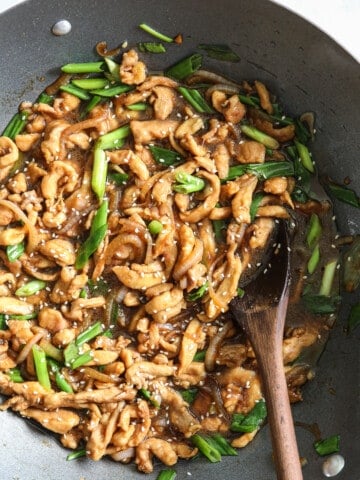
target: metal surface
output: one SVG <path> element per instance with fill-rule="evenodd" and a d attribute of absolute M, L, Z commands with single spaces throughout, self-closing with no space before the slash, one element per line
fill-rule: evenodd
<path fill-rule="evenodd" d="M 0 125 L 5 125 L 21 100 L 34 100 L 39 92 L 57 75 L 59 65 L 72 61 L 85 61 L 93 58 L 93 47 L 99 40 L 106 40 L 111 48 L 127 40 L 131 43 L 150 38 L 136 27 L 139 23 L 145 22 L 171 35 L 182 32 L 185 43 L 181 46 L 170 45 L 167 54 L 148 57 L 151 68 L 157 69 L 170 64 L 194 50 L 199 43 L 228 43 L 241 56 L 241 62 L 234 64 L 207 61 L 207 67 L 236 79 L 261 79 L 277 94 L 293 114 L 313 109 L 317 115 L 317 139 L 313 149 L 314 157 L 321 173 L 326 173 L 340 181 L 349 176 L 352 180 L 352 187 L 360 192 L 359 142 L 360 108 L 360 68 L 358 63 L 327 36 L 295 15 L 266 0 L 241 0 L 203 1 L 180 0 L 169 2 L 158 0 L 85 0 L 69 1 L 49 0 L 30 0 L 0 16 L 1 65 L 0 70 Z M 345 467 L 338 479 L 355 480 L 359 478 L 360 465 L 357 451 L 359 443 L 359 334 L 345 335 L 343 328 L 349 305 L 358 300 L 353 296 L 346 298 L 340 318 L 320 362 L 316 378 L 304 388 L 304 402 L 293 407 L 295 421 L 318 424 L 324 437 L 337 433 L 341 434 L 341 453 L 345 458 Z M 146 478 L 133 466 L 126 466 L 107 460 L 96 463 L 85 459 L 66 463 L 66 452 L 51 435 L 44 435 L 12 413 L 0 413 L 0 480 L 56 480 L 65 477 L 69 480 L 127 479 L 133 480 Z M 200 460 L 179 463 L 176 468 L 179 478 L 214 479 L 270 480 L 275 479 L 268 430 L 266 426 L 252 443 L 236 457 L 225 458 L 219 465 Z M 309 461 L 303 472 L 305 480 L 319 480 L 324 478 L 321 472 L 322 459 L 315 454 L 312 446 L 313 435 L 303 428 L 297 428 L 300 453 Z M 360 210 L 336 204 L 335 209 L 341 232 L 360 232 Z M 57 38 L 51 34 L 51 26 L 61 18 L 69 19 L 73 28 L 69 35 Z M 155 473 L 146 477 L 156 479 Z"/>

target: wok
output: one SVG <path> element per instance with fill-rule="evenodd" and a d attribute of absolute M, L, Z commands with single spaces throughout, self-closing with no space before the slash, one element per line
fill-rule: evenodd
<path fill-rule="evenodd" d="M 266 0 L 220 0 L 163 2 L 159 0 L 78 0 L 73 2 L 53 0 L 30 0 L 0 16 L 1 67 L 0 72 L 0 126 L 5 126 L 21 100 L 32 100 L 58 75 L 58 66 L 73 61 L 88 61 L 94 57 L 94 45 L 101 40 L 106 40 L 110 48 L 127 40 L 131 43 L 149 39 L 148 35 L 138 29 L 138 23 L 145 22 L 170 35 L 184 34 L 183 46 L 170 48 L 167 54 L 150 56 L 151 69 L 157 70 L 193 52 L 199 43 L 227 43 L 242 57 L 240 63 L 222 63 L 206 60 L 209 68 L 235 79 L 260 79 L 275 91 L 292 114 L 312 110 L 317 114 L 317 138 L 312 151 L 321 174 L 328 174 L 341 182 L 347 175 L 352 181 L 351 187 L 360 192 L 359 139 L 360 111 L 360 66 L 355 60 L 326 35 L 307 22 L 284 9 Z M 304 387 L 304 402 L 293 406 L 294 420 L 308 424 L 317 423 L 324 437 L 339 433 L 341 437 L 341 453 L 345 458 L 345 468 L 337 478 L 350 480 L 358 477 L 360 469 L 358 453 L 360 419 L 358 406 L 359 380 L 359 333 L 345 334 L 344 327 L 349 305 L 358 301 L 355 295 L 345 298 L 339 318 L 320 362 L 315 379 Z M 1 413 L 0 476 L 1 480 L 57 480 L 61 478 L 94 480 L 102 478 L 109 480 L 124 478 L 131 480 L 144 478 L 133 465 L 125 466 L 106 459 L 96 463 L 89 460 L 66 461 L 66 452 L 52 436 L 45 434 L 10 412 Z M 178 478 L 215 479 L 269 480 L 275 478 L 268 427 L 266 425 L 256 439 L 236 457 L 225 457 L 221 463 L 211 464 L 203 460 L 179 463 L 176 467 Z M 304 480 L 315 480 L 324 478 L 321 472 L 322 459 L 313 450 L 313 435 L 305 429 L 296 427 L 301 455 L 307 458 L 308 464 L 304 469 Z M 343 233 L 360 233 L 360 210 L 335 203 L 339 229 Z M 72 31 L 68 36 L 56 37 L 51 34 L 51 26 L 63 17 L 72 23 Z M 156 478 L 156 472 L 147 478 Z"/>

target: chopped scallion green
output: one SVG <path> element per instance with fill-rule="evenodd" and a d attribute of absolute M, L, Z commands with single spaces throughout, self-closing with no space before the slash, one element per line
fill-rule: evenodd
<path fill-rule="evenodd" d="M 157 480 L 175 480 L 176 476 L 177 475 L 175 470 L 169 469 L 165 469 L 167 470 L 162 470 L 158 475 L 156 479 Z"/>
<path fill-rule="evenodd" d="M 93 77 L 91 78 L 87 78 L 73 79 L 71 83 L 77 87 L 87 91 L 99 89 L 102 89 L 111 84 L 110 83 L 109 80 L 105 78 L 101 78 Z"/>
<path fill-rule="evenodd" d="M 36 343 L 32 348 L 33 359 L 37 378 L 39 382 L 45 389 L 50 390 L 51 388 L 50 380 L 49 375 L 47 368 L 46 356 L 44 350 L 39 346 Z"/>
<path fill-rule="evenodd" d="M 239 62 L 240 58 L 228 45 L 224 44 L 199 44 L 199 49 L 204 50 L 208 57 L 216 59 L 216 60 L 232 62 Z"/>
<path fill-rule="evenodd" d="M 165 75 L 172 77 L 178 80 L 182 80 L 195 72 L 201 67 L 202 63 L 202 54 L 194 54 L 190 56 L 171 66 L 165 70 Z"/>
<path fill-rule="evenodd" d="M 179 193 L 187 194 L 203 190 L 205 187 L 205 181 L 201 178 L 194 176 L 183 171 L 178 171 L 175 175 L 175 179 L 178 183 L 173 186 L 173 190 Z"/>
<path fill-rule="evenodd" d="M 177 88 L 179 92 L 186 100 L 197 112 L 202 113 L 213 113 L 213 109 L 206 101 L 199 91 L 195 89 L 188 88 L 180 86 Z"/>
<path fill-rule="evenodd" d="M 149 149 L 152 155 L 156 162 L 163 165 L 168 166 L 174 165 L 183 161 L 183 157 L 176 151 L 153 145 L 149 145 Z"/>
<path fill-rule="evenodd" d="M 244 124 L 240 126 L 242 132 L 247 136 L 255 140 L 269 148 L 274 150 L 278 149 L 280 145 L 278 141 L 272 137 L 259 130 L 253 126 Z"/>
<path fill-rule="evenodd" d="M 23 254 L 25 250 L 25 246 L 23 241 L 19 243 L 14 245 L 9 245 L 6 247 L 6 251 L 7 257 L 10 262 L 14 262 L 16 260 Z"/>
<path fill-rule="evenodd" d="M 104 62 L 100 61 L 98 62 L 76 63 L 70 63 L 62 66 L 61 69 L 62 72 L 70 74 L 93 73 L 100 73 L 104 71 Z"/>
<path fill-rule="evenodd" d="M 125 139 L 130 135 L 130 129 L 129 125 L 124 125 L 101 136 L 97 140 L 95 145 L 95 149 L 107 150 L 119 148 L 123 146 Z"/>
<path fill-rule="evenodd" d="M 312 213 L 308 226 L 306 237 L 306 241 L 308 246 L 311 248 L 318 242 L 321 236 L 322 232 L 322 227 L 320 219 L 318 215 L 314 213 Z"/>
<path fill-rule="evenodd" d="M 172 43 L 174 39 L 156 30 L 150 26 L 145 23 L 141 23 L 139 26 L 140 28 L 148 33 L 154 37 L 158 39 L 168 43 Z"/>
<path fill-rule="evenodd" d="M 60 86 L 60 90 L 68 93 L 73 95 L 82 100 L 90 100 L 91 96 L 87 91 L 72 84 L 66 84 L 68 85 L 64 85 Z"/>
<path fill-rule="evenodd" d="M 233 415 L 230 430 L 237 432 L 243 432 L 245 433 L 252 432 L 258 428 L 263 422 L 267 416 L 267 412 L 266 405 L 264 400 L 259 400 L 255 405 L 251 411 L 246 415 L 236 413 Z"/>
<path fill-rule="evenodd" d="M 338 452 L 340 449 L 339 442 L 340 444 L 340 435 L 334 435 L 325 439 L 314 442 L 314 447 L 317 453 L 322 456 L 327 455 Z"/>
<path fill-rule="evenodd" d="M 78 449 L 80 450 L 75 450 L 69 454 L 67 455 L 66 460 L 69 461 L 73 460 L 86 456 L 86 449 Z"/>
<path fill-rule="evenodd" d="M 139 42 L 137 45 L 139 50 L 144 53 L 154 53 L 158 54 L 167 52 L 163 44 L 162 43 L 154 42 Z"/>
<path fill-rule="evenodd" d="M 45 282 L 41 280 L 33 280 L 26 283 L 20 287 L 15 291 L 15 295 L 19 296 L 20 297 L 25 297 L 30 296 L 35 294 L 46 287 L 46 282 Z"/>
<path fill-rule="evenodd" d="M 198 434 L 194 434 L 190 439 L 191 441 L 199 450 L 210 462 L 215 463 L 221 461 L 221 455 L 218 449 L 216 448 L 208 442 L 205 438 Z"/>

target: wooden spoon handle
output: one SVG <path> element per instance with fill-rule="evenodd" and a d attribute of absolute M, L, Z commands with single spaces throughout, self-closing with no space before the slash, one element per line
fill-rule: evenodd
<path fill-rule="evenodd" d="M 283 313 L 280 305 L 280 309 L 269 309 L 260 315 L 250 315 L 247 321 L 247 329 L 258 361 L 268 412 L 268 420 L 270 425 L 274 457 L 278 480 L 299 480 L 303 479 L 289 399 L 283 363 L 282 346 L 283 324 L 281 317 Z"/>

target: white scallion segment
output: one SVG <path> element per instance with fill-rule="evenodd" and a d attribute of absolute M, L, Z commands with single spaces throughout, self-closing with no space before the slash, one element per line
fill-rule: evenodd
<path fill-rule="evenodd" d="M 72 27 L 70 22 L 67 20 L 60 20 L 54 24 L 51 30 L 54 35 L 59 36 L 66 35 L 69 33 L 70 33 Z"/>
<path fill-rule="evenodd" d="M 326 458 L 326 459 L 323 463 L 322 469 L 323 473 L 326 477 L 333 477 L 339 474 L 342 470 L 344 468 L 345 462 L 344 458 L 341 455 L 337 454 L 333 454 Z"/>

